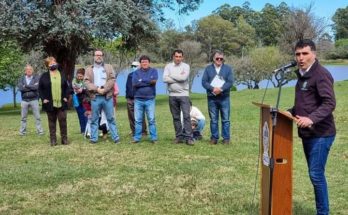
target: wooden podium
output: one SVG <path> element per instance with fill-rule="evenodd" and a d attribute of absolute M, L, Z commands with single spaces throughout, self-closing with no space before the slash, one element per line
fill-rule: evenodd
<path fill-rule="evenodd" d="M 292 167 L 293 153 L 292 146 L 293 142 L 292 127 L 294 118 L 286 114 L 286 112 L 273 110 L 271 106 L 254 102 L 252 103 L 260 108 L 260 146 L 261 180 L 261 191 L 260 214 L 265 215 L 285 215 L 292 214 Z"/>

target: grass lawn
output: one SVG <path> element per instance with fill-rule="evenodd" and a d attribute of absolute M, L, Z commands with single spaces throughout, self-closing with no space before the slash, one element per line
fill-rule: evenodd
<path fill-rule="evenodd" d="M 156 116 L 159 140 L 158 145 L 152 145 L 147 139 L 136 145 L 129 144 L 130 139 L 125 99 L 120 97 L 117 115 L 117 122 L 122 144 L 116 145 L 109 141 L 100 141 L 95 145 L 90 144 L 79 133 L 77 114 L 72 109 L 68 114 L 68 131 L 70 146 L 49 147 L 48 125 L 46 114 L 42 113 L 42 120 L 45 131 L 44 137 L 35 134 L 33 114 L 29 114 L 27 135 L 23 137 L 19 136 L 20 115 L 19 111 L 0 110 L 0 214 L 174 214 L 258 214 L 260 177 L 255 181 L 259 149 L 258 135 L 259 109 L 250 102 L 255 101 L 260 102 L 265 90 L 244 90 L 232 93 L 232 145 L 209 145 L 209 120 L 204 132 L 204 139 L 192 147 L 183 144 L 177 145 L 171 144 L 174 134 L 167 96 L 158 96 L 156 102 Z M 348 81 L 335 83 L 337 102 L 335 114 L 337 128 L 337 136 L 330 153 L 326 171 L 330 194 L 331 214 L 348 214 L 348 97 Z M 294 214 L 305 215 L 315 214 L 314 194 L 307 173 L 307 169 L 301 145 L 294 126 L 293 210 Z M 280 106 L 284 110 L 293 104 L 294 88 L 283 88 Z M 206 95 L 192 94 L 192 102 L 201 109 L 208 119 Z M 274 105 L 277 95 L 277 89 L 269 89 L 264 102 Z M 256 182 L 256 193 L 254 198 L 254 186 Z"/>

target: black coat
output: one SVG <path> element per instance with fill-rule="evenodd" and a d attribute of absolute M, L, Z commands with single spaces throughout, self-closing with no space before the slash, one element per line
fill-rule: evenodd
<path fill-rule="evenodd" d="M 334 81 L 329 71 L 320 65 L 317 59 L 308 72 L 301 76 L 298 70 L 296 72 L 298 79 L 295 89 L 295 105 L 291 111 L 294 116 L 296 115 L 309 117 L 314 123 L 311 128 L 298 128 L 298 133 L 301 138 L 311 138 L 332 136 L 336 134 L 335 124 L 333 114 L 336 104 L 335 96 L 333 86 Z"/>
<path fill-rule="evenodd" d="M 51 85 L 50 72 L 48 71 L 44 73 L 41 76 L 39 83 L 39 94 L 42 101 L 42 110 L 47 112 L 52 111 L 53 111 L 53 105 L 52 92 Z M 62 107 L 64 110 L 68 108 L 67 102 L 66 102 L 62 99 L 64 98 L 68 99 L 69 97 L 70 90 L 66 79 L 63 72 L 61 72 L 61 88 L 62 96 L 61 94 Z M 47 99 L 49 102 L 45 104 L 43 102 L 44 99 Z"/>

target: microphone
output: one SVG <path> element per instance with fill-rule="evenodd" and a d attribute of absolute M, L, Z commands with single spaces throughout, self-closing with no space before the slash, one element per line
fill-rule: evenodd
<path fill-rule="evenodd" d="M 293 60 L 293 61 L 290 62 L 290 63 L 279 68 L 274 70 L 273 73 L 278 73 L 276 72 L 282 71 L 295 66 L 297 65 L 297 62 Z"/>

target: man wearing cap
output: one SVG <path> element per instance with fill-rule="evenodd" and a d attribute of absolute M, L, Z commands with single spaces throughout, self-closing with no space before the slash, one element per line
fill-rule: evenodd
<path fill-rule="evenodd" d="M 135 132 L 135 126 L 134 107 L 134 93 L 132 83 L 132 79 L 134 72 L 135 71 L 140 68 L 140 64 L 138 61 L 134 61 L 131 65 L 131 72 L 128 74 L 126 84 L 126 91 L 127 109 L 128 117 L 132 136 L 134 136 Z M 142 129 L 142 133 L 143 135 L 147 135 L 147 130 L 145 117 L 143 117 Z"/>

